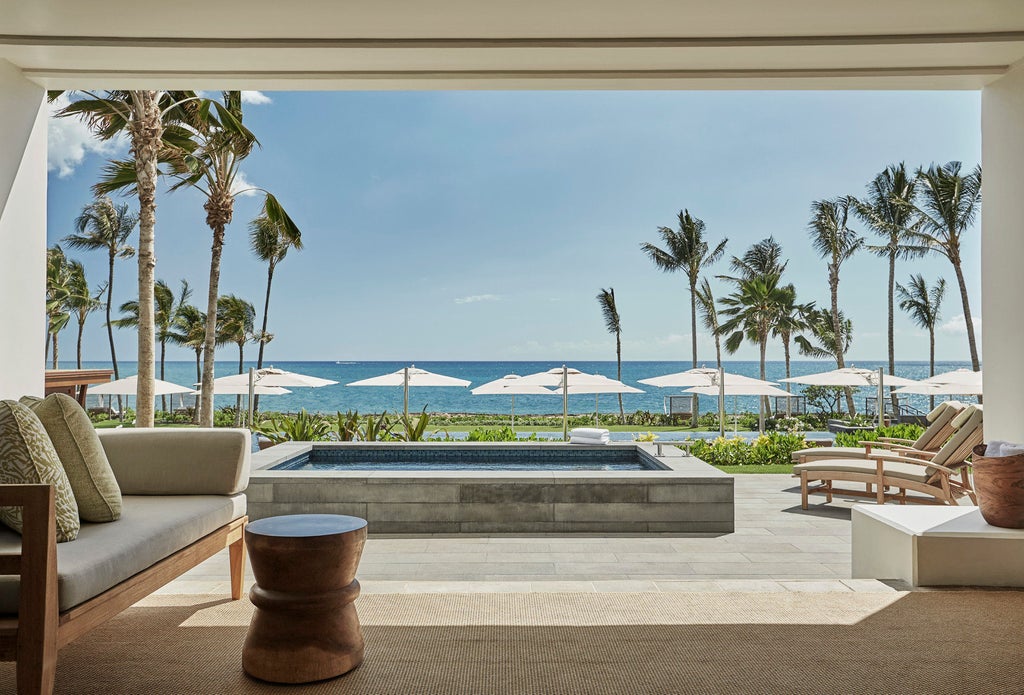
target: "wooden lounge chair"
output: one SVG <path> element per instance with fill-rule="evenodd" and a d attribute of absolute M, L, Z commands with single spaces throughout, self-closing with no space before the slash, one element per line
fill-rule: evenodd
<path fill-rule="evenodd" d="M 959 497 L 969 496 L 972 502 L 976 501 L 967 470 L 967 460 L 974 446 L 983 441 L 983 412 L 980 406 L 970 406 L 956 417 L 957 431 L 938 452 L 915 451 L 912 457 L 898 451 L 881 451 L 870 454 L 867 459 L 823 459 L 794 465 L 794 476 L 801 479 L 802 508 L 807 510 L 809 494 L 824 494 L 830 503 L 834 494 L 873 498 L 880 504 L 890 501 L 934 503 L 956 505 Z M 865 491 L 834 487 L 835 481 L 841 481 L 866 484 Z M 907 490 L 926 496 L 907 496 Z M 896 493 L 888 492 L 892 488 L 898 489 Z M 811 481 L 820 483 L 812 488 Z"/>
<path fill-rule="evenodd" d="M 937 405 L 926 417 L 929 424 L 922 434 L 915 440 L 895 438 L 883 438 L 872 442 L 862 441 L 858 447 L 815 447 L 799 450 L 792 453 L 792 461 L 797 464 L 823 459 L 867 459 L 870 454 L 878 449 L 903 451 L 907 455 L 912 455 L 916 451 L 936 452 L 953 435 L 956 429 L 952 421 L 968 406 L 956 401 L 947 401 Z"/>

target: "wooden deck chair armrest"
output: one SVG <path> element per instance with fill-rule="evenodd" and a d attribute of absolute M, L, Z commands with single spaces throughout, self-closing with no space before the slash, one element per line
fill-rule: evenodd
<path fill-rule="evenodd" d="M 915 443 L 915 440 L 901 438 L 881 437 L 877 441 L 881 443 L 896 444 L 900 444 L 909 446 Z"/>
<path fill-rule="evenodd" d="M 872 454 L 869 457 L 877 462 L 880 468 L 887 462 L 908 463 L 935 469 L 940 470 L 949 474 L 955 474 L 955 471 L 945 466 L 929 461 L 888 453 Z"/>
<path fill-rule="evenodd" d="M 874 446 L 871 448 L 880 448 L 888 450 L 915 451 L 919 451 L 919 450 L 907 445 L 894 441 L 884 441 L 880 440 L 870 443 Z"/>

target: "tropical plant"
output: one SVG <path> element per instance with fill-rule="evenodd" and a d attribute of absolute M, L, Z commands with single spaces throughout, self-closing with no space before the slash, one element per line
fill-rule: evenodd
<path fill-rule="evenodd" d="M 845 398 L 845 390 L 843 387 L 818 385 L 808 385 L 803 388 L 802 395 L 805 397 L 808 407 L 815 409 L 818 413 L 830 416 L 839 413 L 840 402 Z"/>
<path fill-rule="evenodd" d="M 862 430 L 855 432 L 840 432 L 836 434 L 833 446 L 840 447 L 858 447 L 862 441 L 877 441 L 883 438 L 890 438 L 916 440 L 923 433 L 925 428 L 919 425 L 911 423 L 901 423 L 896 425 L 881 427 L 871 430 Z"/>
<path fill-rule="evenodd" d="M 112 308 L 115 266 L 116 259 L 128 259 L 135 255 L 135 249 L 127 243 L 138 221 L 138 216 L 131 212 L 127 203 L 115 206 L 109 196 L 99 196 L 91 203 L 85 206 L 75 221 L 76 233 L 65 237 L 63 241 L 73 248 L 92 250 L 102 250 L 106 252 L 108 263 L 108 273 L 106 285 L 106 296 L 105 317 L 112 364 L 115 379 L 119 378 L 119 370 L 113 334 Z M 121 405 L 121 397 L 118 395 L 119 409 Z"/>
<path fill-rule="evenodd" d="M 165 361 L 167 344 L 176 342 L 176 323 L 182 307 L 186 306 L 191 294 L 191 289 L 187 281 L 182 280 L 180 293 L 177 297 L 165 281 L 159 279 L 154 285 L 154 320 L 157 342 L 160 346 L 159 359 L 159 379 L 165 379 Z M 118 328 L 138 328 L 140 319 L 139 301 L 132 300 L 122 304 L 119 309 L 123 316 L 111 323 Z M 164 412 L 168 410 L 166 396 L 161 396 L 161 405 Z"/>
<path fill-rule="evenodd" d="M 709 282 L 705 276 L 701 282 L 696 295 L 697 305 L 700 309 L 703 325 L 711 334 L 714 340 L 716 356 L 716 367 L 721 370 L 722 364 L 721 341 L 721 333 L 718 312 L 714 295 Z"/>
<path fill-rule="evenodd" d="M 927 330 L 929 337 L 929 376 L 935 376 L 935 330 L 941 318 L 941 306 L 946 288 L 946 282 L 944 278 L 939 278 L 933 286 L 929 287 L 923 276 L 918 274 L 910 277 L 908 287 L 897 283 L 896 288 L 899 299 L 899 305 L 901 309 L 909 314 L 911 318 L 918 326 Z M 934 395 L 929 398 L 930 409 L 934 409 Z"/>
<path fill-rule="evenodd" d="M 778 303 L 776 320 L 772 330 L 772 335 L 781 339 L 784 350 L 785 374 L 787 379 L 791 377 L 791 343 L 794 335 L 800 334 L 810 328 L 806 317 L 814 308 L 814 302 L 800 304 L 796 300 L 796 291 L 794 285 L 790 284 L 781 288 L 778 298 Z M 785 384 L 788 392 L 791 388 L 791 384 Z"/>
<path fill-rule="evenodd" d="M 203 354 L 203 366 L 200 409 L 200 423 L 208 426 L 212 420 L 213 406 L 213 391 L 220 271 L 226 228 L 232 219 L 235 199 L 242 194 L 258 190 L 265 193 L 262 216 L 282 228 L 282 233 L 294 242 L 302 238 L 298 228 L 272 194 L 256 187 L 245 187 L 239 166 L 259 144 L 254 134 L 244 125 L 241 95 L 240 91 L 224 91 L 221 102 L 211 99 L 195 99 L 193 93 L 180 93 L 180 105 L 175 111 L 181 131 L 187 138 L 168 153 L 169 174 L 175 181 L 170 190 L 195 187 L 205 198 L 206 221 L 213 234 L 207 303 L 207 328 Z"/>
<path fill-rule="evenodd" d="M 238 346 L 239 352 L 238 374 L 244 373 L 244 345 L 254 339 L 255 309 L 251 303 L 235 295 L 224 295 L 219 298 L 217 304 L 216 327 L 217 325 L 216 339 L 218 343 L 233 343 Z M 240 394 L 236 399 L 236 408 L 240 419 L 241 401 Z"/>
<path fill-rule="evenodd" d="M 802 434 L 775 432 L 763 434 L 751 441 L 741 437 L 720 437 L 713 440 L 698 439 L 691 442 L 690 449 L 691 454 L 714 466 L 748 466 L 785 465 L 790 463 L 793 452 L 806 448 L 807 442 Z"/>
<path fill-rule="evenodd" d="M 596 297 L 598 301 L 608 332 L 614 334 L 616 340 L 617 380 L 621 381 L 622 377 L 621 367 L 622 363 L 621 338 L 621 321 L 617 307 L 613 288 L 606 289 L 602 288 Z M 620 421 L 625 424 L 625 417 L 622 396 L 620 392 L 618 399 L 620 410 Z"/>
<path fill-rule="evenodd" d="M 391 430 L 393 425 L 386 411 L 378 415 L 368 414 L 364 418 L 356 411 L 349 410 L 345 413 L 337 412 L 335 432 L 340 441 L 370 441 L 389 440 L 393 438 Z"/>
<path fill-rule="evenodd" d="M 301 236 L 292 235 L 292 229 L 264 215 L 260 215 L 250 222 L 249 229 L 250 248 L 256 257 L 268 264 L 267 283 L 261 329 L 257 335 L 259 346 L 256 368 L 260 370 L 263 366 L 265 346 L 274 338 L 272 334 L 268 333 L 268 315 L 272 284 L 276 267 L 286 256 L 290 249 L 302 250 Z M 256 396 L 253 409 L 258 412 L 259 397 Z"/>
<path fill-rule="evenodd" d="M 978 372 L 980 364 L 968 294 L 962 267 L 961 247 L 963 236 L 974 223 L 981 203 L 982 171 L 978 165 L 968 174 L 961 174 L 961 162 L 953 161 L 941 166 L 933 165 L 926 170 L 922 168 L 917 171 L 920 193 L 914 206 L 917 222 L 911 232 L 912 238 L 930 250 L 947 258 L 953 266 L 961 298 L 973 370 Z"/>
<path fill-rule="evenodd" d="M 730 262 L 730 269 L 737 275 L 731 276 L 720 276 L 721 278 L 735 282 L 741 279 L 751 279 L 771 275 L 777 275 L 782 276 L 788 265 L 788 260 L 783 260 L 783 253 L 781 245 L 771 236 L 754 244 L 746 250 L 741 257 L 733 256 Z"/>
<path fill-rule="evenodd" d="M 196 361 L 196 383 L 201 382 L 201 353 L 205 342 L 206 324 L 206 314 L 192 304 L 181 304 L 178 309 L 168 336 L 170 341 L 175 344 L 193 350 Z"/>
<path fill-rule="evenodd" d="M 466 441 L 473 442 L 502 442 L 525 441 L 538 441 L 537 433 L 532 434 L 528 437 L 521 437 L 510 427 L 506 426 L 498 429 L 475 429 L 467 433 Z"/>
<path fill-rule="evenodd" d="M 685 209 L 678 214 L 678 231 L 665 226 L 658 229 L 664 248 L 646 242 L 641 245 L 642 250 L 655 264 L 661 270 L 669 273 L 681 271 L 687 276 L 690 295 L 692 366 L 697 368 L 697 338 L 696 321 L 697 287 L 702 270 L 718 261 L 724 253 L 728 239 L 724 239 L 712 249 L 705 237 L 706 224 L 692 215 Z"/>
<path fill-rule="evenodd" d="M 897 260 L 919 257 L 928 252 L 927 247 L 913 241 L 910 229 L 914 222 L 913 205 L 916 193 L 916 178 L 907 174 L 904 162 L 888 167 L 874 178 L 867 188 L 867 195 L 864 199 L 851 198 L 851 204 L 856 214 L 873 232 L 885 241 L 881 244 L 865 246 L 866 250 L 888 260 L 887 332 L 888 354 L 888 374 L 895 374 L 895 349 L 894 324 L 895 280 Z M 898 396 L 892 395 L 894 406 Z"/>
<path fill-rule="evenodd" d="M 842 329 L 838 300 L 838 293 L 841 265 L 863 246 L 864 239 L 847 226 L 849 215 L 850 201 L 847 197 L 831 200 L 815 201 L 812 205 L 812 218 L 808 226 L 813 248 L 828 262 L 828 278 L 830 291 L 832 331 L 833 339 L 837 341 L 835 356 L 839 368 L 845 368 L 844 356 L 848 346 L 843 344 L 849 337 Z M 846 390 L 847 407 L 851 416 L 856 413 L 851 389 Z"/>
<path fill-rule="evenodd" d="M 69 292 L 66 302 L 66 306 L 70 313 L 75 316 L 77 324 L 76 357 L 76 364 L 78 369 L 82 369 L 82 347 L 85 323 L 89 315 L 101 306 L 100 298 L 105 291 L 105 286 L 98 287 L 95 297 L 92 295 L 86 278 L 84 266 L 79 261 L 70 261 L 69 266 Z"/>
<path fill-rule="evenodd" d="M 404 413 L 400 416 L 399 423 L 402 427 L 401 431 L 392 433 L 395 439 L 408 442 L 418 441 L 422 441 L 425 435 L 426 429 L 429 423 L 430 417 L 426 410 L 426 405 L 423 410 L 419 415 L 413 416 Z"/>
<path fill-rule="evenodd" d="M 138 332 L 138 379 L 136 427 L 152 427 L 154 423 L 153 403 L 155 326 L 152 308 L 155 266 L 155 203 L 159 158 L 168 142 L 179 142 L 176 131 L 166 126 L 165 117 L 179 106 L 165 92 L 152 90 L 108 91 L 102 96 L 89 92 L 56 113 L 58 117 L 76 116 L 85 121 L 100 139 L 108 140 L 126 131 L 129 137 L 132 160 L 122 162 L 112 162 L 106 167 L 104 178 L 93 187 L 96 194 L 107 194 L 127 189 L 139 199 L 138 291 L 140 318 Z M 51 101 L 60 96 L 63 92 L 51 91 L 48 96 Z M 108 300 L 112 292 L 112 283 L 108 282 Z"/>
<path fill-rule="evenodd" d="M 329 420 L 323 416 L 315 413 L 309 413 L 303 409 L 294 416 L 284 416 L 277 414 L 269 416 L 253 426 L 253 431 L 269 439 L 273 444 L 277 444 L 288 441 L 327 441 L 331 439 L 332 429 Z"/>
<path fill-rule="evenodd" d="M 46 330 L 46 345 L 44 360 L 50 356 L 52 344 L 52 369 L 58 369 L 58 340 L 59 332 L 64 329 L 70 319 L 68 303 L 71 292 L 71 272 L 67 258 L 59 245 L 55 245 L 47 250 L 46 263 L 46 313 L 47 317 Z"/>

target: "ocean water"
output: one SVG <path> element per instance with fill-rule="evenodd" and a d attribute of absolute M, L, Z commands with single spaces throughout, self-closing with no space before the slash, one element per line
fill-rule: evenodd
<path fill-rule="evenodd" d="M 264 365 L 339 381 L 337 385 L 315 389 L 295 388 L 289 395 L 261 397 L 261 409 L 293 412 L 301 409 L 328 413 L 351 410 L 362 412 L 400 411 L 402 407 L 402 387 L 346 387 L 347 383 L 395 371 L 408 365 L 399 362 L 355 361 L 279 362 Z M 417 412 L 425 407 L 430 412 L 467 413 L 508 413 L 511 405 L 510 396 L 473 396 L 469 389 L 511 373 L 526 375 L 562 366 L 558 361 L 487 362 L 481 361 L 447 361 L 443 362 L 420 362 L 415 365 L 430 371 L 472 381 L 470 388 L 410 388 L 410 412 Z M 637 383 L 639 379 L 690 369 L 690 361 L 623 361 L 622 381 L 645 391 L 641 394 L 623 394 L 623 405 L 627 412 L 639 410 L 663 413 L 666 395 L 682 393 L 682 389 L 661 389 Z M 516 414 L 561 414 L 561 396 L 521 396 L 515 398 Z M 166 363 L 165 380 L 182 385 L 196 383 L 195 362 L 176 361 Z M 582 371 L 616 378 L 616 363 L 612 361 L 581 361 L 568 364 Z M 794 361 L 791 365 L 792 376 L 799 376 L 833 369 L 835 364 L 825 361 Z M 897 362 L 896 374 L 911 379 L 922 379 L 928 377 L 928 364 L 924 362 Z M 569 395 L 569 408 L 572 413 L 594 413 L 596 398 L 592 395 Z M 757 361 L 724 361 L 725 371 L 753 377 L 760 376 Z M 729 412 L 757 411 L 757 397 L 729 397 L 726 405 Z M 785 376 L 785 364 L 779 360 L 766 364 L 767 379 L 775 381 Z M 609 394 L 598 397 L 600 412 L 618 412 L 617 395 Z M 217 377 L 238 373 L 237 362 L 223 361 L 216 364 Z M 970 366 L 968 362 L 936 362 L 936 373 Z M 910 396 L 904 401 L 920 409 L 928 409 L 927 396 Z M 714 397 L 700 397 L 701 412 L 714 412 L 717 408 Z M 864 398 L 875 395 L 873 388 L 855 394 L 858 410 L 864 410 Z M 120 362 L 121 377 L 136 374 L 135 362 Z M 217 396 L 217 406 L 235 404 L 235 396 Z M 873 369 L 884 366 L 883 362 L 856 362 L 854 366 Z M 85 362 L 84 368 L 110 368 L 110 362 Z M 75 368 L 74 362 L 60 362 L 61 368 Z M 793 394 L 799 394 L 803 387 L 793 384 Z M 99 396 L 90 398 L 90 405 L 98 402 Z M 246 362 L 246 369 L 256 364 Z M 704 365 L 714 367 L 714 361 Z"/>

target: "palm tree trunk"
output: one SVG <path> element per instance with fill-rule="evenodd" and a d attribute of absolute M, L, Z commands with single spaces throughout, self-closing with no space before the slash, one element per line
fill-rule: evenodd
<path fill-rule="evenodd" d="M 195 348 L 196 366 L 196 383 L 201 384 L 202 377 L 201 368 L 201 354 L 202 348 Z M 199 414 L 200 413 L 198 397 L 194 402 L 193 409 L 193 423 L 199 426 L 200 422 Z"/>
<path fill-rule="evenodd" d="M 211 251 L 211 259 L 209 279 L 206 332 L 203 350 L 203 365 L 201 390 L 200 421 L 201 426 L 208 427 L 213 427 L 213 401 L 214 397 L 213 390 L 215 350 L 216 341 L 217 302 L 219 290 L 220 263 L 222 254 L 225 231 L 223 225 L 213 227 L 213 243 Z"/>
<path fill-rule="evenodd" d="M 82 345 L 84 329 L 84 322 L 79 320 L 76 347 L 76 361 L 77 369 L 82 369 Z"/>
<path fill-rule="evenodd" d="M 107 297 L 106 306 L 106 324 L 110 349 L 113 370 L 115 380 L 119 379 L 119 371 L 113 334 L 113 328 L 111 322 L 112 296 L 112 290 L 114 275 L 115 252 L 112 248 L 109 253 L 108 274 L 108 280 L 106 292 Z M 118 413 L 123 411 L 122 397 L 118 394 Z"/>
<path fill-rule="evenodd" d="M 784 332 L 782 335 L 784 350 L 785 373 L 787 380 L 791 375 L 791 361 L 790 342 L 791 336 L 789 332 Z M 787 395 L 787 418 L 791 416 L 791 398 Z M 787 393 L 791 393 L 792 384 L 786 381 L 786 389 Z"/>
<path fill-rule="evenodd" d="M 836 349 L 836 362 L 839 369 L 845 368 L 845 341 L 842 332 L 839 318 L 838 297 L 838 287 L 839 283 L 838 268 L 830 268 L 830 275 L 829 279 L 831 300 L 831 313 Z M 847 386 L 844 390 L 849 414 L 852 418 L 856 411 L 851 389 Z"/>
<path fill-rule="evenodd" d="M 766 360 L 767 334 L 760 338 L 759 344 L 760 360 L 760 380 L 766 381 Z M 768 396 L 761 396 L 761 406 L 759 409 L 759 432 L 764 432 L 764 415 L 769 406 Z"/>
<path fill-rule="evenodd" d="M 49 318 L 47 315 L 44 328 L 44 369 L 49 359 L 51 336 L 49 328 Z"/>
<path fill-rule="evenodd" d="M 236 396 L 235 426 L 238 427 L 241 423 L 241 408 L 242 402 L 241 395 Z M 244 372 L 244 343 L 239 342 L 239 369 L 238 373 L 241 374 Z"/>
<path fill-rule="evenodd" d="M 935 375 L 935 335 L 934 326 L 929 326 L 929 376 L 931 377 Z M 929 396 L 929 402 L 930 410 L 935 409 L 935 400 L 934 396 Z"/>
<path fill-rule="evenodd" d="M 257 366 L 257 370 L 262 369 L 266 342 L 266 336 L 268 321 L 269 304 L 273 277 L 276 261 L 272 258 L 269 263 L 268 268 L 268 275 L 263 316 L 261 332 L 261 338 L 258 353 Z M 259 397 L 255 395 L 253 406 L 254 418 L 259 406 Z M 621 395 L 620 397 L 620 406 L 621 404 Z"/>
<path fill-rule="evenodd" d="M 165 363 L 166 339 L 160 341 L 160 379 L 165 380 Z M 161 395 L 161 401 L 162 409 L 164 413 L 168 412 L 166 396 Z"/>
<path fill-rule="evenodd" d="M 617 372 L 617 380 L 622 381 L 622 371 L 621 366 L 622 362 L 621 357 L 621 333 L 617 330 L 616 335 Z M 621 424 L 625 425 L 625 417 L 621 392 L 618 396 L 620 411 L 620 420 Z"/>
<path fill-rule="evenodd" d="M 978 371 L 980 367 L 972 317 L 969 302 L 968 294 L 959 257 L 954 259 L 950 258 L 954 268 L 960 292 L 967 333 L 973 371 Z"/>
<path fill-rule="evenodd" d="M 716 327 L 714 334 L 714 338 L 716 354 L 716 368 L 721 370 L 722 366 L 721 345 L 720 340 L 720 336 L 718 333 Z"/>
<path fill-rule="evenodd" d="M 52 369 L 58 369 L 58 333 L 54 332 L 52 335 Z"/>
<path fill-rule="evenodd" d="M 690 277 L 691 334 L 692 360 L 692 369 L 697 367 L 696 303 L 696 293 L 697 277 Z M 698 396 L 694 394 L 691 401 L 691 426 L 696 428 L 698 424 Z"/>
<path fill-rule="evenodd" d="M 155 319 L 154 310 L 155 239 L 155 219 L 158 152 L 162 140 L 163 128 L 157 91 L 132 92 L 136 118 L 131 127 L 139 203 L 138 292 L 139 319 L 138 332 L 138 379 L 136 421 L 136 428 L 151 428 L 154 424 Z"/>
<path fill-rule="evenodd" d="M 888 298 L 888 374 L 895 375 L 894 319 L 894 303 L 895 281 L 896 256 L 895 252 L 890 252 L 889 259 Z M 899 398 L 890 388 L 890 395 L 894 416 L 899 416 L 898 403 Z"/>

